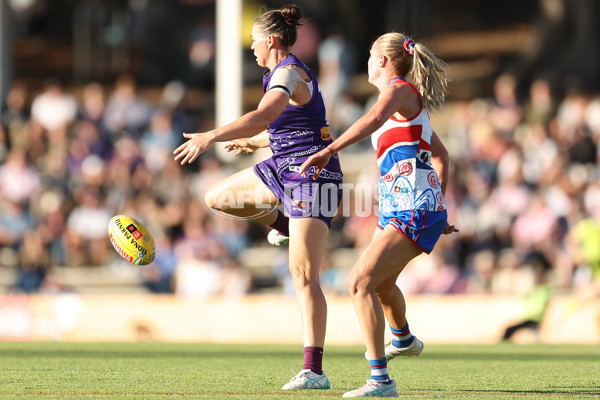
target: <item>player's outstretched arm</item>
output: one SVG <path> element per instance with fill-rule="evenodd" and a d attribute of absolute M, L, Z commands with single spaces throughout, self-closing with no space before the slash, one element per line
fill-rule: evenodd
<path fill-rule="evenodd" d="M 237 139 L 244 138 L 258 134 L 267 129 L 270 124 L 280 115 L 288 104 L 289 100 L 289 96 L 278 91 L 269 91 L 263 97 L 257 109 L 244 115 L 233 122 L 208 132 L 194 133 L 183 133 L 183 137 L 189 140 L 173 151 L 175 161 L 180 161 L 181 165 L 195 161 L 199 155 L 206 151 L 216 142 L 225 142 Z"/>

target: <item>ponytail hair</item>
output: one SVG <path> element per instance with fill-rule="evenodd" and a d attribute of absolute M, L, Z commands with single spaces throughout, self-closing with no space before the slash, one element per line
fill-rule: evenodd
<path fill-rule="evenodd" d="M 272 35 L 278 37 L 283 45 L 289 47 L 293 46 L 297 39 L 297 28 L 302 25 L 302 13 L 300 8 L 294 4 L 281 7 L 280 9 L 272 10 L 265 12 L 255 19 L 254 24 L 266 35 Z"/>
<path fill-rule="evenodd" d="M 376 52 L 381 55 L 387 57 L 395 72 L 404 78 L 412 70 L 412 82 L 419 92 L 422 98 L 424 108 L 428 110 L 440 110 L 443 108 L 445 97 L 448 92 L 447 88 L 449 80 L 447 76 L 447 64 L 435 56 L 422 43 L 415 43 L 412 39 L 401 33 L 392 32 L 382 35 L 374 42 L 373 47 Z"/>

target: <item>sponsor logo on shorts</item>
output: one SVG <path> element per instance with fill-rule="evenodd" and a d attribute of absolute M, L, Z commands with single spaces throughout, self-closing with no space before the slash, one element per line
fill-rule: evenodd
<path fill-rule="evenodd" d="M 329 128 L 328 126 L 324 126 L 326 127 L 322 127 L 320 131 L 321 133 L 321 140 L 325 141 L 326 140 L 330 140 L 331 138 Z"/>

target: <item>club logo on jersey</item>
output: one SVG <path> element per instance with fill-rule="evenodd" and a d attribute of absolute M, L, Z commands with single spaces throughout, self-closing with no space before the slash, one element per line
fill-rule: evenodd
<path fill-rule="evenodd" d="M 436 174 L 433 171 L 428 174 L 428 182 L 430 186 L 434 189 L 437 189 L 438 185 L 438 182 Z"/>
<path fill-rule="evenodd" d="M 427 151 L 423 150 L 421 150 L 419 156 L 420 160 L 427 164 L 430 164 L 430 159 L 431 153 Z"/>
<path fill-rule="evenodd" d="M 407 194 L 408 192 L 408 188 L 397 186 L 393 189 L 395 193 Z"/>
<path fill-rule="evenodd" d="M 320 131 L 321 133 L 321 140 L 326 141 L 330 140 L 331 138 L 328 125 L 324 127 L 322 127 Z"/>
<path fill-rule="evenodd" d="M 438 192 L 436 196 L 436 199 L 441 208 L 443 209 L 444 200 L 443 196 L 441 192 Z M 439 212 L 439 209 L 438 210 Z"/>
<path fill-rule="evenodd" d="M 408 176 L 412 174 L 413 170 L 412 164 L 411 164 L 407 162 L 402 162 L 398 167 L 398 171 L 400 175 L 404 176 Z"/>
<path fill-rule="evenodd" d="M 130 232 L 135 239 L 138 240 L 143 237 L 143 235 L 134 224 L 131 224 L 126 227 L 126 228 L 128 232 Z"/>
<path fill-rule="evenodd" d="M 382 180 L 386 182 L 391 182 L 393 180 L 393 176 L 392 174 L 388 172 L 388 173 L 383 176 L 382 175 Z"/>

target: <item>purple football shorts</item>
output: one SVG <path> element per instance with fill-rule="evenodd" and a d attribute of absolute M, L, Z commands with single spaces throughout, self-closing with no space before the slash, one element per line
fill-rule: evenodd
<path fill-rule="evenodd" d="M 342 198 L 342 173 L 337 162 L 329 163 L 321 172 L 317 180 L 313 180 L 311 171 L 314 171 L 314 167 L 309 168 L 306 178 L 301 176 L 299 172 L 303 159 L 295 159 L 295 165 L 290 165 L 288 158 L 277 158 L 272 157 L 254 166 L 254 172 L 273 193 L 282 205 L 285 215 L 291 218 L 301 218 L 312 217 L 324 221 L 329 228 Z"/>

